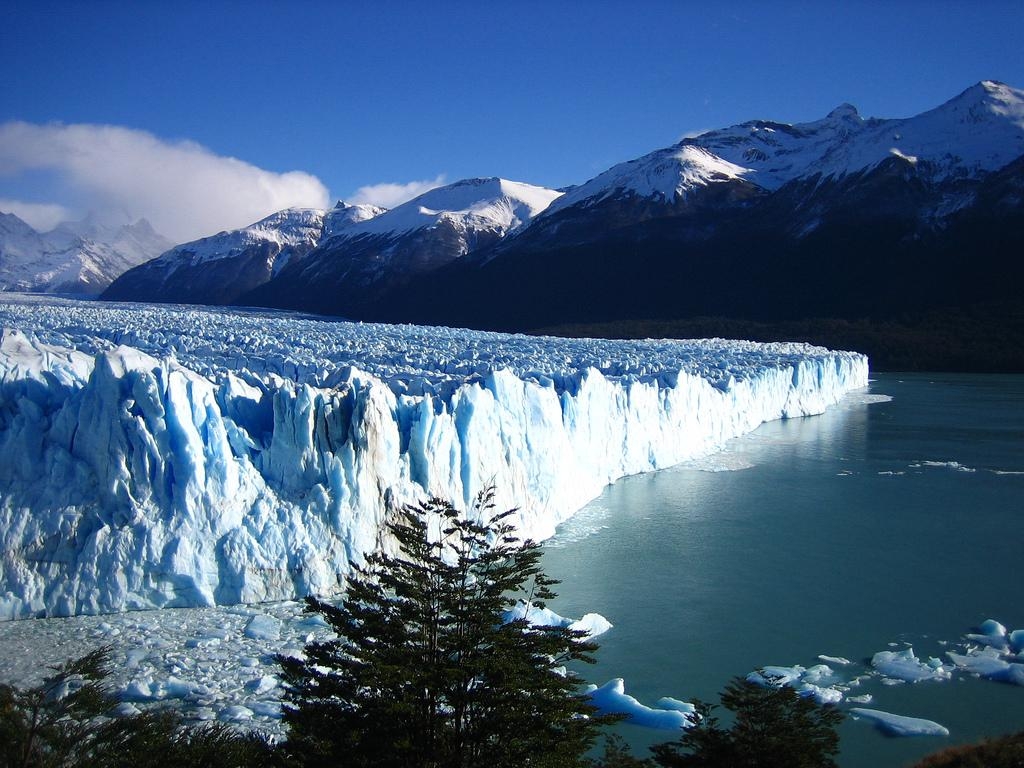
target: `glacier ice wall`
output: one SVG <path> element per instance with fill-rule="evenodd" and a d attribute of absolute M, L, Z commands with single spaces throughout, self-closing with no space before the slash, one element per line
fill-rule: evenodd
<path fill-rule="evenodd" d="M 867 385 L 867 358 L 798 344 L 758 344 L 717 340 L 621 342 L 535 338 L 444 329 L 326 322 L 292 315 L 87 303 L 8 297 L 0 309 L 0 619 L 262 601 L 338 591 L 354 563 L 378 544 L 387 509 L 430 493 L 467 507 L 481 487 L 495 485 L 500 507 L 517 507 L 521 535 L 539 540 L 619 477 L 672 465 L 709 452 L 767 420 L 820 413 L 849 390 Z"/>

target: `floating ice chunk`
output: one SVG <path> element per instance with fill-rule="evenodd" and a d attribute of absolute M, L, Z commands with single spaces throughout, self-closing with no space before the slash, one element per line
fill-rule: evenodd
<path fill-rule="evenodd" d="M 253 710 L 245 706 L 239 705 L 231 705 L 219 711 L 217 718 L 223 722 L 242 722 L 251 720 L 254 714 Z"/>
<path fill-rule="evenodd" d="M 221 638 L 216 636 L 202 636 L 204 637 L 192 638 L 186 642 L 186 648 L 200 648 L 217 646 L 221 644 Z"/>
<path fill-rule="evenodd" d="M 137 701 L 142 702 L 156 700 L 151 687 L 152 679 L 131 680 L 121 693 L 121 697 L 126 701 Z"/>
<path fill-rule="evenodd" d="M 752 683 L 767 687 L 791 687 L 800 695 L 814 698 L 819 704 L 838 704 L 843 698 L 843 693 L 837 686 L 838 681 L 833 670 L 825 664 L 805 668 L 799 665 L 790 667 L 780 666 L 767 666 L 749 674 L 746 679 Z"/>
<path fill-rule="evenodd" d="M 533 626 L 552 626 L 565 627 L 571 622 L 548 608 L 520 600 L 515 606 L 503 615 L 506 622 L 523 619 Z"/>
<path fill-rule="evenodd" d="M 947 655 L 956 666 L 972 674 L 991 680 L 1024 686 L 1024 664 L 1005 660 L 998 649 L 991 647 L 987 647 L 965 654 L 959 654 L 947 651 Z"/>
<path fill-rule="evenodd" d="M 678 468 L 712 473 L 738 471 L 754 468 L 756 466 L 743 454 L 727 451 L 722 451 L 708 456 L 698 458 L 682 463 Z"/>
<path fill-rule="evenodd" d="M 814 698 L 817 703 L 824 705 L 834 705 L 838 704 L 842 701 L 844 696 L 843 692 L 834 687 L 826 687 L 805 683 L 796 688 L 798 694 Z"/>
<path fill-rule="evenodd" d="M 694 704 L 670 697 L 662 697 L 655 702 L 659 708 L 663 709 L 679 711 L 685 714 L 691 714 L 696 712 L 696 708 Z"/>
<path fill-rule="evenodd" d="M 547 626 L 564 627 L 571 630 L 586 631 L 588 637 L 595 637 L 608 631 L 614 626 L 604 617 L 596 613 L 585 614 L 581 619 L 576 620 L 564 617 L 545 607 L 540 607 L 535 604 L 520 601 L 510 610 L 505 612 L 503 619 L 507 622 L 524 618 L 531 626 Z"/>
<path fill-rule="evenodd" d="M 625 715 L 628 722 L 645 727 L 668 730 L 676 730 L 690 727 L 691 723 L 687 716 L 687 711 L 680 707 L 686 704 L 673 699 L 671 708 L 656 709 L 642 704 L 635 698 L 624 693 L 624 679 L 615 678 L 600 687 L 591 684 L 586 690 L 593 704 L 601 714 L 618 714 Z"/>
<path fill-rule="evenodd" d="M 282 715 L 282 704 L 278 701 L 256 701 L 249 703 L 249 707 L 256 716 L 266 717 L 276 719 L 280 719 Z"/>
<path fill-rule="evenodd" d="M 855 404 L 877 404 L 890 402 L 893 400 L 893 396 L 882 394 L 872 394 L 856 392 L 847 395 L 844 399 L 844 403 Z"/>
<path fill-rule="evenodd" d="M 923 461 L 916 465 L 910 465 L 913 466 L 921 466 L 933 468 L 946 468 L 961 472 L 970 473 L 976 472 L 976 469 L 964 465 L 956 461 Z"/>
<path fill-rule="evenodd" d="M 125 666 L 130 669 L 138 668 L 140 664 L 148 655 L 148 651 L 144 648 L 132 648 L 127 651 L 126 655 Z"/>
<path fill-rule="evenodd" d="M 1009 643 L 1009 639 L 1006 627 L 997 621 L 992 619 L 988 619 L 981 624 L 977 633 L 970 633 L 966 635 L 967 639 L 980 644 L 1000 649 L 1006 649 Z"/>
<path fill-rule="evenodd" d="M 848 658 L 832 656 L 822 654 L 818 656 L 818 659 L 824 662 L 841 666 L 846 666 L 852 663 Z"/>
<path fill-rule="evenodd" d="M 603 634 L 610 630 L 613 626 L 606 618 L 599 614 L 595 613 L 588 613 L 578 620 L 569 624 L 568 628 L 572 630 L 585 631 L 589 637 L 595 637 Z"/>
<path fill-rule="evenodd" d="M 185 698 L 198 690 L 197 684 L 172 676 L 164 680 L 155 680 L 151 676 L 130 681 L 122 693 L 122 699 L 136 702 L 159 701 L 167 699 Z"/>
<path fill-rule="evenodd" d="M 880 673 L 890 678 L 912 683 L 928 680 L 948 680 L 951 676 L 951 670 L 943 665 L 939 659 L 931 658 L 926 662 L 919 660 L 914 653 L 913 648 L 907 648 L 901 651 L 884 651 L 876 653 L 872 659 L 871 665 Z"/>
<path fill-rule="evenodd" d="M 808 668 L 801 678 L 802 682 L 818 685 L 825 682 L 835 682 L 835 674 L 831 668 L 825 664 L 820 664 Z"/>
<path fill-rule="evenodd" d="M 891 735 L 898 736 L 948 736 L 949 732 L 947 728 L 933 721 L 893 714 L 878 710 L 855 707 L 850 710 L 855 719 L 863 719 L 873 723 L 881 730 Z"/>
<path fill-rule="evenodd" d="M 986 619 L 979 627 L 981 633 L 987 636 L 994 637 L 1005 637 L 1007 634 L 1007 630 L 1005 626 L 993 619 Z"/>
<path fill-rule="evenodd" d="M 792 667 L 778 666 L 766 666 L 757 671 L 750 673 L 747 677 L 747 681 L 764 686 L 791 686 L 800 681 L 802 677 L 808 670 L 804 667 L 797 665 Z"/>
<path fill-rule="evenodd" d="M 265 614 L 255 614 L 249 621 L 245 629 L 244 634 L 247 638 L 258 640 L 276 640 L 280 637 L 281 624 L 280 620 Z"/>
<path fill-rule="evenodd" d="M 273 690 L 279 685 L 279 681 L 275 676 L 269 675 L 265 675 L 249 681 L 245 685 L 245 689 L 253 695 L 263 695 Z"/>
<path fill-rule="evenodd" d="M 861 704 L 865 704 L 869 703 L 873 700 L 873 696 L 870 694 L 863 694 L 861 695 L 848 697 L 847 701 L 851 703 Z"/>
<path fill-rule="evenodd" d="M 1008 638 L 1010 649 L 1015 653 L 1021 653 L 1024 649 L 1024 630 L 1013 630 L 1008 634 Z"/>

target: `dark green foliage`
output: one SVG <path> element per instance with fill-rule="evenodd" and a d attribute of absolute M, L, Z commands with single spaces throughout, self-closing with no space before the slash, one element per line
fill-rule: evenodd
<path fill-rule="evenodd" d="M 704 768 L 727 766 L 734 768 L 835 768 L 834 756 L 838 753 L 839 739 L 835 729 L 844 716 L 835 707 L 819 705 L 810 698 L 800 696 L 790 688 L 782 686 L 763 687 L 736 677 L 721 694 L 721 705 L 735 714 L 731 728 L 723 728 L 713 713 L 714 705 L 699 703 L 694 726 L 685 732 L 677 742 L 652 747 L 657 765 L 669 767 Z"/>
<path fill-rule="evenodd" d="M 95 768 L 156 768 L 163 766 L 234 768 L 267 762 L 272 753 L 270 745 L 260 736 L 242 735 L 224 725 L 211 725 L 194 728 L 185 727 L 177 714 L 167 710 L 152 711 L 124 717 L 112 716 L 111 710 L 118 704 L 105 683 L 110 649 L 103 648 L 61 666 L 39 686 L 27 690 L 0 684 L 0 767 L 5 768 L 61 768 L 73 766 L 89 766 Z"/>
<path fill-rule="evenodd" d="M 638 758 L 631 753 L 620 736 L 613 734 L 605 737 L 604 751 L 601 758 L 589 760 L 588 768 L 654 768 L 655 764 L 652 760 Z"/>
<path fill-rule="evenodd" d="M 985 741 L 979 744 L 953 747 L 948 748 L 927 757 L 916 764 L 914 768 L 1024 768 L 1024 732 Z"/>
<path fill-rule="evenodd" d="M 28 690 L 23 690 L 7 685 L 0 685 L 0 759 L 5 766 L 52 766 L 70 764 L 67 760 L 76 757 L 89 748 L 89 735 L 96 730 L 96 721 L 116 704 L 102 683 L 110 649 L 105 648 L 93 652 L 58 669 L 39 686 Z"/>
<path fill-rule="evenodd" d="M 286 747 L 293 759 L 307 766 L 381 766 L 508 767 L 580 765 L 600 723 L 573 674 L 562 674 L 558 668 L 570 661 L 589 661 L 596 646 L 583 640 L 583 634 L 558 627 L 530 627 L 525 620 L 504 621 L 502 616 L 522 598 L 540 606 L 553 596 L 551 582 L 539 568 L 540 548 L 530 541 L 520 545 L 505 513 L 492 515 L 491 493 L 481 495 L 471 516 L 483 522 L 464 520 L 450 503 L 437 499 L 397 511 L 387 528 L 397 545 L 397 556 L 378 552 L 350 579 L 344 600 L 337 606 L 309 598 L 307 609 L 321 613 L 338 634 L 338 639 L 307 644 L 304 660 L 280 656 L 286 688 L 284 720 L 290 732 Z"/>

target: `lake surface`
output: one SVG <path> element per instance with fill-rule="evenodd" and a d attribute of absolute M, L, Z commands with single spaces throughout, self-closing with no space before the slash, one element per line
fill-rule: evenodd
<path fill-rule="evenodd" d="M 624 677 L 627 692 L 652 707 L 661 696 L 714 701 L 728 679 L 767 665 L 818 665 L 818 655 L 844 657 L 854 663 L 836 669 L 849 678 L 869 671 L 873 653 L 913 646 L 918 657 L 943 656 L 984 620 L 993 617 L 1012 629 L 1024 627 L 1024 376 L 877 375 L 868 395 L 854 395 L 822 416 L 769 423 L 706 461 L 623 480 L 562 527 L 543 557 L 548 574 L 562 581 L 553 609 L 564 615 L 603 613 L 616 627 L 601 638 L 597 665 L 581 670 L 594 684 Z M 945 746 L 1024 729 L 1024 688 L 957 674 L 949 681 L 885 686 L 876 675 L 848 695 L 872 694 L 871 708 L 936 721 L 950 729 L 950 737 L 886 738 L 865 721 L 847 720 L 841 727 L 841 767 L 900 766 Z M 673 733 L 622 725 L 619 732 L 642 753 L 646 745 L 673 738 Z"/>

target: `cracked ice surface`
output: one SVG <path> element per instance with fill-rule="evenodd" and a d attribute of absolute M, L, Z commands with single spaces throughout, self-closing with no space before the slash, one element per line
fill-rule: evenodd
<path fill-rule="evenodd" d="M 520 536 L 542 539 L 615 479 L 709 454 L 729 439 L 772 419 L 820 413 L 850 390 L 867 385 L 868 365 L 865 356 L 804 345 L 721 341 L 617 341 L 540 338 L 448 329 L 332 322 L 297 315 L 146 305 L 117 305 L 10 296 L 0 306 L 0 618 L 258 602 L 338 592 L 353 563 L 377 545 L 388 506 L 436 494 L 467 508 L 479 490 L 494 483 L 500 508 L 517 507 Z"/>

